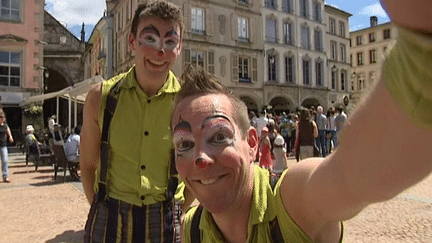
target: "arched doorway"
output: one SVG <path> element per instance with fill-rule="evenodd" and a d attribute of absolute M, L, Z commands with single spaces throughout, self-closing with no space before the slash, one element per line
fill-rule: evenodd
<path fill-rule="evenodd" d="M 251 98 L 247 96 L 241 96 L 240 98 L 245 104 L 249 112 L 250 111 L 254 111 L 256 113 L 254 114 L 258 114 L 258 106 L 256 102 Z"/>
<path fill-rule="evenodd" d="M 290 103 L 289 100 L 283 97 L 275 97 L 270 101 L 269 105 L 272 106 L 272 110 L 276 115 L 280 115 L 283 112 L 289 113 L 291 109 L 292 108 Z"/>
<path fill-rule="evenodd" d="M 320 102 L 317 99 L 313 98 L 308 98 L 303 101 L 301 105 L 304 107 L 308 108 L 308 109 L 312 107 L 312 106 L 316 108 L 319 106 L 320 106 Z"/>
<path fill-rule="evenodd" d="M 45 76 L 44 85 L 44 93 L 50 93 L 54 92 L 59 91 L 69 86 L 69 85 L 65 77 L 60 73 L 54 69 L 50 68 L 48 70 L 48 77 Z M 47 127 L 47 121 L 51 116 L 56 114 L 57 110 L 57 98 L 52 98 L 44 101 L 43 106 L 43 112 L 44 126 Z M 63 127 L 67 127 L 69 122 L 68 115 L 68 100 L 61 98 L 59 98 L 59 115 L 56 121 Z"/>

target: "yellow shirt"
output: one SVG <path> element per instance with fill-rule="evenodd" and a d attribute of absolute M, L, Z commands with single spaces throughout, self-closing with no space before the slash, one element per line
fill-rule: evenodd
<path fill-rule="evenodd" d="M 272 242 L 270 234 L 270 229 L 269 222 L 273 220 L 277 216 L 281 231 L 285 242 L 301 242 L 310 243 L 313 241 L 304 232 L 291 218 L 284 208 L 280 194 L 280 179 L 276 186 L 274 195 L 269 182 L 269 175 L 268 171 L 255 165 L 254 172 L 254 183 L 252 205 L 248 225 L 248 238 L 246 242 L 251 243 L 255 243 Z M 202 242 L 225 242 L 224 237 L 220 234 L 218 229 L 214 222 L 210 213 L 204 209 L 202 213 L 199 227 L 202 233 Z M 193 216 L 196 210 L 196 206 L 185 213 L 184 229 L 185 243 L 190 243 L 190 229 Z"/>
<path fill-rule="evenodd" d="M 173 99 L 180 89 L 180 85 L 174 74 L 170 71 L 166 82 L 155 96 L 149 97 L 141 90 L 136 79 L 134 66 L 128 72 L 119 75 L 103 83 L 100 116 L 100 128 L 102 132 L 103 116 L 107 95 L 112 86 L 123 78 L 123 81 L 118 98 L 117 106 L 111 122 L 109 134 L 109 143 L 110 155 L 108 164 L 107 191 L 109 197 L 120 200 L 139 206 L 153 204 L 157 202 L 164 201 L 169 177 L 169 167 L 171 158 L 172 140 L 170 128 L 170 118 Z M 99 169 L 96 173 L 95 191 L 97 191 L 99 176 Z"/>

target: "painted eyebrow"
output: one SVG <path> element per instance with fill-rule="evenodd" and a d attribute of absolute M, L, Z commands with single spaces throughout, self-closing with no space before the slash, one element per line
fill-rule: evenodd
<path fill-rule="evenodd" d="M 178 130 L 186 130 L 190 132 L 192 131 L 192 129 L 190 123 L 186 121 L 182 120 L 174 127 L 174 133 Z"/>
<path fill-rule="evenodd" d="M 172 30 L 171 30 L 167 32 L 164 37 L 173 36 L 179 36 L 177 32 L 178 31 Z"/>
<path fill-rule="evenodd" d="M 208 117 L 204 120 L 202 124 L 201 129 L 204 129 L 209 121 L 216 118 L 221 118 L 227 120 L 230 124 L 232 129 L 235 130 L 233 125 L 231 121 L 227 116 L 220 114 L 215 114 L 217 115 L 213 115 Z"/>
<path fill-rule="evenodd" d="M 141 32 L 146 31 L 151 31 L 155 32 L 160 38 L 160 33 L 158 29 L 154 26 L 151 24 L 151 25 L 144 27 Z"/>

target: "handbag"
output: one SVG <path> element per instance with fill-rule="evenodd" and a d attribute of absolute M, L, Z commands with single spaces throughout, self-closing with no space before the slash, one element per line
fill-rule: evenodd
<path fill-rule="evenodd" d="M 313 156 L 316 157 L 320 157 L 320 153 L 318 148 L 316 144 L 317 143 L 314 143 L 313 150 Z"/>

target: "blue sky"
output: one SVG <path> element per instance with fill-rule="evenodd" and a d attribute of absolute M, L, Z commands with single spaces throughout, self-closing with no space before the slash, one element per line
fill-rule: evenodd
<path fill-rule="evenodd" d="M 86 41 L 90 36 L 94 26 L 103 15 L 106 5 L 105 0 L 46 0 L 46 4 L 45 9 L 64 25 L 76 36 L 80 38 L 82 23 L 85 23 Z M 326 0 L 326 4 L 328 4 L 350 13 L 354 15 L 350 19 L 350 31 L 353 31 L 369 27 L 370 23 L 369 16 L 377 16 L 379 24 L 390 21 L 387 15 L 380 5 L 379 0 L 363 0 L 359 1 L 353 0 Z"/>

